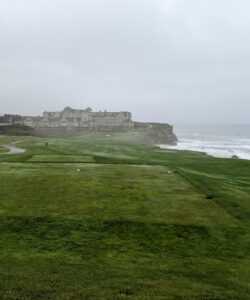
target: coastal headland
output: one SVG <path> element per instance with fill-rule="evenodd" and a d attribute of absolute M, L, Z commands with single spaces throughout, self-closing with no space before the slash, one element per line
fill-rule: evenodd
<path fill-rule="evenodd" d="M 158 144 L 176 145 L 178 140 L 171 125 L 167 124 L 152 123 L 134 122 L 132 119 L 132 113 L 128 112 L 109 112 L 105 111 L 93 112 L 91 108 L 82 109 L 74 109 L 70 107 L 66 107 L 62 111 L 50 112 L 44 112 L 42 116 L 26 116 L 6 114 L 0 117 L 0 134 L 15 135 L 33 135 L 44 136 L 54 134 L 66 133 L 71 134 L 85 132 L 126 131 L 134 131 L 137 129 L 143 130 L 144 128 L 145 136 L 144 143 L 151 145 Z"/>

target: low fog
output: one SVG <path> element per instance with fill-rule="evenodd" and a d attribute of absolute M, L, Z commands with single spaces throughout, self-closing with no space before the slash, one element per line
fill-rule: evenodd
<path fill-rule="evenodd" d="M 249 123 L 250 99 L 250 38 L 249 34 L 250 22 L 250 1 L 246 0 L 119 0 L 0 0 L 0 114 L 8 113 L 30 115 L 39 115 L 45 110 L 60 110 L 69 105 L 75 108 L 91 107 L 95 110 L 122 111 L 131 111 L 136 121 L 152 121 L 176 123 L 184 122 Z"/>

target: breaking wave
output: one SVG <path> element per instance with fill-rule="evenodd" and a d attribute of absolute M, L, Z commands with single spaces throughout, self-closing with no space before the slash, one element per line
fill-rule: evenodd
<path fill-rule="evenodd" d="M 179 139 L 178 146 L 158 145 L 163 149 L 191 150 L 192 151 L 204 152 L 211 156 L 223 158 L 231 158 L 234 154 L 241 159 L 245 159 L 250 160 L 250 138 L 248 134 L 244 136 L 237 134 L 229 134 L 227 130 L 223 135 L 220 128 L 220 134 L 216 134 L 216 131 L 212 132 L 208 127 L 202 131 L 201 129 L 199 133 L 186 130 L 185 134 L 182 130 L 178 135 L 178 129 L 176 132 Z"/>

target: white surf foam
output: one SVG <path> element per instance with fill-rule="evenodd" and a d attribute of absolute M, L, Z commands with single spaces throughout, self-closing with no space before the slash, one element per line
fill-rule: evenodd
<path fill-rule="evenodd" d="M 209 155 L 217 157 L 230 158 L 235 155 L 242 159 L 246 159 L 250 160 L 250 124 L 182 124 L 177 124 L 174 129 L 180 141 L 177 146 L 160 145 L 161 148 L 166 149 L 188 150 L 195 151 L 204 152 Z"/>
<path fill-rule="evenodd" d="M 244 139 L 244 143 L 242 140 L 221 141 L 214 141 L 194 140 L 186 139 L 179 142 L 177 146 L 159 145 L 160 148 L 165 149 L 189 150 L 191 151 L 204 152 L 211 156 L 223 158 L 230 158 L 235 155 L 242 159 L 246 159 L 250 160 L 250 139 Z"/>

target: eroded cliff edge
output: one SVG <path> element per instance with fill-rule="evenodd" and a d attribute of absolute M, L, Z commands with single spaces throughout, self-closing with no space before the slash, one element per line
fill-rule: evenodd
<path fill-rule="evenodd" d="M 178 139 L 175 133 L 174 132 L 173 126 L 170 125 L 165 123 L 145 123 L 135 122 L 135 128 L 144 128 L 146 133 L 143 141 L 145 144 L 152 145 L 164 144 L 171 145 L 177 145 Z"/>

